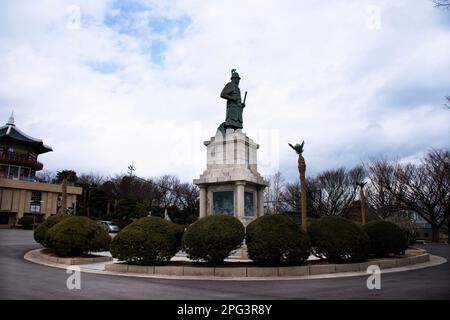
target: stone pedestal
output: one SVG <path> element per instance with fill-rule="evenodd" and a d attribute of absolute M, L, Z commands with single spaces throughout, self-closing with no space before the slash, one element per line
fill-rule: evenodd
<path fill-rule="evenodd" d="M 233 215 L 242 220 L 251 220 L 258 216 L 264 215 L 263 205 L 263 192 L 267 184 L 262 177 L 257 171 L 257 150 L 259 146 L 244 133 L 239 131 L 229 132 L 224 136 L 218 131 L 216 135 L 209 140 L 204 142 L 207 147 L 207 168 L 194 183 L 200 188 L 200 217 L 220 213 Z"/>
<path fill-rule="evenodd" d="M 237 131 L 227 130 L 226 134 L 222 135 L 219 130 L 210 140 L 204 142 L 207 148 L 207 168 L 194 183 L 200 188 L 200 217 L 204 217 L 212 214 L 226 214 L 233 215 L 239 219 L 245 226 L 255 218 L 264 214 L 264 190 L 267 184 L 262 177 L 257 171 L 257 150 L 259 146 L 243 132 Z"/>

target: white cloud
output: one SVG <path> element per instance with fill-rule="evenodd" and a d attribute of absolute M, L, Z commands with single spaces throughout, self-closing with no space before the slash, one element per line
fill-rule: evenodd
<path fill-rule="evenodd" d="M 56 151 L 41 156 L 47 169 L 56 170 L 67 168 L 111 174 L 124 172 L 133 159 L 141 177 L 173 172 L 190 181 L 204 170 L 206 157 L 203 142 L 213 135 L 225 116 L 225 101 L 219 98 L 219 93 L 229 77 L 231 68 L 237 68 L 241 75 L 241 89 L 248 92 L 248 103 L 244 113 L 244 131 L 261 145 L 259 157 L 262 171 L 271 171 L 275 162 L 292 180 L 296 173 L 295 155 L 287 146 L 287 142 L 306 140 L 305 155 L 310 173 L 333 167 L 355 164 L 369 156 L 383 153 L 412 159 L 432 147 L 449 147 L 450 114 L 441 108 L 450 85 L 450 56 L 450 25 L 446 21 L 449 13 L 435 8 L 429 2 L 383 1 L 335 1 L 331 3 L 290 1 L 208 1 L 142 1 L 126 5 L 108 1 L 5 1 L 0 6 L 0 70 L 3 79 L 0 85 L 0 118 L 6 121 L 13 107 L 17 125 L 30 135 L 41 138 Z M 80 6 L 81 22 L 79 29 L 66 28 L 68 5 Z M 379 28 L 371 28 L 369 23 L 374 5 L 380 8 Z M 426 91 L 416 99 L 414 93 Z M 267 133 L 276 134 L 277 142 Z"/>

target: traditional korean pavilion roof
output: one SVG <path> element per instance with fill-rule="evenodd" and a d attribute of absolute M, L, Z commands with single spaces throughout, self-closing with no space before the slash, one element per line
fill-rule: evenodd
<path fill-rule="evenodd" d="M 17 128 L 14 122 L 14 117 L 12 113 L 6 125 L 0 127 L 0 142 L 10 142 L 31 147 L 39 154 L 49 152 L 54 150 L 50 146 L 44 145 L 42 140 L 31 137 L 26 134 Z"/>

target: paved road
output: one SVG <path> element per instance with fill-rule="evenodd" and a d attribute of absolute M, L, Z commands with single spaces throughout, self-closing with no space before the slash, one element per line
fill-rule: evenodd
<path fill-rule="evenodd" d="M 66 286 L 67 276 L 65 270 L 38 265 L 24 260 L 23 256 L 27 251 L 40 247 L 33 239 L 31 231 L 17 230 L 0 230 L 0 299 L 172 299 L 248 299 L 252 300 L 277 299 L 450 299 L 450 272 L 449 263 L 434 267 L 398 273 L 382 274 L 381 290 L 367 290 L 365 276 L 345 278 L 306 280 L 256 281 L 214 281 L 151 279 L 81 273 L 81 290 L 68 290 Z M 420 246 L 432 253 L 450 259 L 450 246 L 445 244 L 428 244 Z"/>

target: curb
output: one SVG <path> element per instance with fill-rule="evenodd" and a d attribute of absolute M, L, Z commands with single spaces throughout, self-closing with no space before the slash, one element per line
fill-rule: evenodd
<path fill-rule="evenodd" d="M 176 266 L 141 266 L 109 263 L 105 264 L 105 270 L 94 269 L 84 266 L 80 267 L 80 271 L 90 273 L 108 275 L 160 279 L 183 280 L 219 280 L 223 281 L 236 280 L 244 281 L 263 280 L 300 280 L 334 278 L 360 276 L 367 276 L 366 268 L 370 265 L 378 265 L 383 273 L 388 273 L 408 271 L 440 265 L 448 261 L 444 258 L 426 253 L 416 256 L 394 260 L 404 260 L 414 258 L 409 264 L 405 262 L 393 264 L 394 259 L 388 260 L 382 260 L 355 264 L 327 265 L 317 265 L 314 267 L 330 267 L 328 271 L 334 267 L 334 273 L 325 273 L 327 268 L 323 268 L 319 272 L 314 268 L 311 274 L 311 266 L 269 268 L 251 267 L 248 268 L 269 269 L 263 272 L 251 272 L 249 277 L 247 267 L 218 267 L 214 268 L 200 267 Z M 51 262 L 41 256 L 45 256 L 39 252 L 43 249 L 37 249 L 28 252 L 24 255 L 24 259 L 31 262 L 51 267 L 67 269 L 68 265 L 59 263 Z M 207 274 L 204 274 L 203 270 L 193 270 L 194 268 L 203 269 L 214 269 L 213 271 L 209 270 Z M 160 273 L 169 267 L 176 268 L 166 272 Z M 352 272 L 351 265 L 355 265 Z M 276 276 L 273 269 L 277 269 Z M 360 268 L 357 272 L 356 265 Z M 345 269 L 344 266 L 350 266 Z"/>
<path fill-rule="evenodd" d="M 411 257 L 395 259 L 382 259 L 360 263 L 338 264 L 324 264 L 300 266 L 282 267 L 258 267 L 254 266 L 232 267 L 208 267 L 186 266 L 143 266 L 113 263 L 105 265 L 105 270 L 120 273 L 140 273 L 158 276 L 199 276 L 206 277 L 259 278 L 273 277 L 277 278 L 305 276 L 326 275 L 339 273 L 356 272 L 362 272 L 366 273 L 367 267 L 371 265 L 376 265 L 383 271 L 394 268 L 429 262 L 431 257 L 427 252 Z"/>
<path fill-rule="evenodd" d="M 43 252 L 47 249 L 39 249 L 28 252 L 29 253 L 35 258 L 45 260 L 49 262 L 54 263 L 66 265 L 79 265 L 99 263 L 105 262 L 109 262 L 113 261 L 113 258 L 108 256 L 101 256 L 81 257 L 77 257 L 67 258 L 59 257 Z"/>

